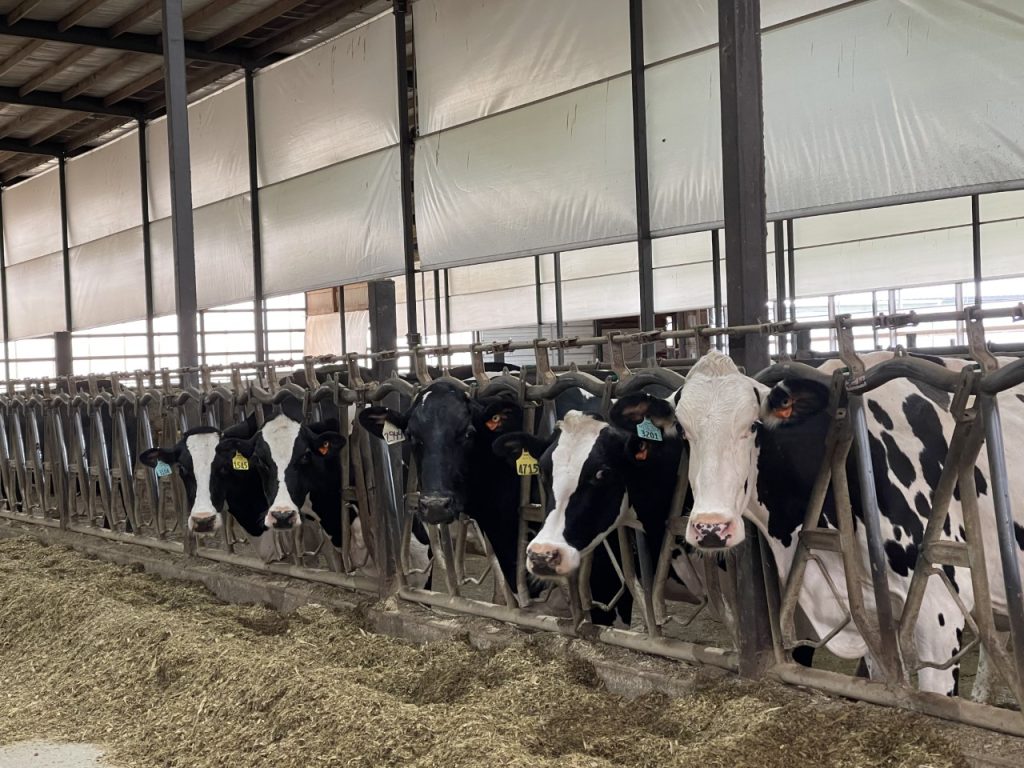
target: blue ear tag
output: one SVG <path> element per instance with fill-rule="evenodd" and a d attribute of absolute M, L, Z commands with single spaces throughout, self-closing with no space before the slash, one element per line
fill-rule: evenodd
<path fill-rule="evenodd" d="M 640 438 L 657 442 L 661 442 L 663 439 L 661 429 L 652 423 L 649 417 L 645 417 L 636 427 L 637 434 Z"/>
<path fill-rule="evenodd" d="M 161 460 L 157 462 L 155 469 L 155 473 L 158 478 L 168 476 L 172 474 L 172 470 L 170 465 L 165 462 Z"/>

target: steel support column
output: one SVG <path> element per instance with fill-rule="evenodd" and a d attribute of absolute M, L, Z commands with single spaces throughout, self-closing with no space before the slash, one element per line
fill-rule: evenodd
<path fill-rule="evenodd" d="M 561 255 L 558 251 L 553 254 L 554 262 L 555 314 L 555 337 L 561 339 L 564 334 L 564 328 L 562 298 L 561 261 Z M 564 350 L 560 345 L 557 351 L 558 365 L 564 365 Z"/>
<path fill-rule="evenodd" d="M 341 284 L 338 288 L 338 307 L 339 319 L 340 341 L 340 347 L 342 355 L 347 354 L 347 327 L 345 313 L 345 286 Z"/>
<path fill-rule="evenodd" d="M 774 223 L 774 245 L 776 288 L 775 321 L 780 322 L 786 320 L 786 259 L 784 233 L 784 222 L 780 220 Z M 787 350 L 785 338 L 781 335 L 778 339 L 779 346 L 778 353 L 785 353 Z"/>
<path fill-rule="evenodd" d="M 713 324 L 721 327 L 724 323 L 724 310 L 721 280 L 721 260 L 720 231 L 716 229 L 711 231 L 713 293 L 714 313 Z M 723 346 L 722 338 L 718 336 L 715 343 L 717 349 L 721 350 Z"/>
<path fill-rule="evenodd" d="M 141 119 L 138 122 L 140 169 L 140 193 L 143 247 L 145 291 L 146 331 L 147 347 L 147 364 L 150 370 L 155 370 L 154 305 L 151 235 L 149 217 L 148 184 L 148 152 L 145 120 Z"/>
<path fill-rule="evenodd" d="M 0 187 L 0 319 L 3 341 L 4 365 L 4 379 L 10 379 L 9 350 L 9 329 L 6 267 L 5 240 L 3 214 L 3 196 L 4 190 Z"/>
<path fill-rule="evenodd" d="M 178 328 L 179 365 L 189 367 L 198 366 L 197 305 L 189 138 L 188 131 L 187 88 L 182 11 L 182 0 L 163 0 L 163 24 L 164 78 L 166 102 L 174 261 L 175 293 Z M 194 384 L 199 378 L 193 375 L 184 377 Z"/>
<path fill-rule="evenodd" d="M 407 342 L 410 348 L 420 343 L 416 313 L 416 302 L 415 265 L 416 257 L 413 232 L 412 165 L 413 142 L 409 118 L 409 76 L 406 31 L 407 0 L 393 0 L 392 4 L 395 23 L 396 68 L 398 99 L 398 117 L 403 240 L 405 271 L 407 328 Z"/>
<path fill-rule="evenodd" d="M 975 194 L 971 196 L 972 226 L 972 255 L 974 288 L 975 292 L 974 306 L 980 308 L 982 303 L 982 261 L 981 238 L 980 203 L 979 195 Z"/>
<path fill-rule="evenodd" d="M 765 319 L 768 297 L 765 243 L 765 224 L 766 216 L 759 0 L 719 0 L 720 75 L 725 233 L 727 260 L 727 301 L 730 325 L 761 323 Z M 737 592 L 739 672 L 751 678 L 760 676 L 773 661 L 772 638 L 766 607 L 767 599 L 759 546 L 749 546 L 738 559 Z M 730 338 L 730 356 L 751 375 L 769 365 L 768 338 L 760 336 L 734 336 Z M 756 537 L 756 531 L 748 524 L 751 534 Z"/>
<path fill-rule="evenodd" d="M 391 280 L 375 280 L 367 282 L 370 339 L 371 351 L 383 351 L 397 349 L 397 336 L 395 286 Z M 394 359 L 385 361 L 374 361 L 374 375 L 378 381 L 384 381 L 398 368 Z"/>
<path fill-rule="evenodd" d="M 534 258 L 535 294 L 535 304 L 537 328 L 537 338 L 543 337 L 543 308 L 542 287 L 541 256 L 537 254 Z"/>
<path fill-rule="evenodd" d="M 66 157 L 60 156 L 58 165 L 59 197 L 61 228 L 65 318 L 65 330 L 54 334 L 56 372 L 58 376 L 72 375 L 73 371 L 73 354 L 71 340 L 72 318 L 72 304 L 68 224 L 66 174 Z"/>
<path fill-rule="evenodd" d="M 719 0 L 720 77 L 721 93 L 724 204 L 727 285 L 727 301 L 730 325 L 758 324 L 765 320 L 768 295 L 765 244 L 765 184 L 760 25 L 760 0 Z M 752 375 L 769 364 L 767 337 L 755 336 L 730 338 L 730 355 Z"/>
<path fill-rule="evenodd" d="M 262 245 L 260 225 L 257 143 L 255 113 L 254 76 L 251 69 L 245 69 L 245 100 L 251 221 L 252 243 L 254 322 L 256 359 L 261 361 L 266 359 L 266 340 L 264 303 L 262 274 Z"/>
<path fill-rule="evenodd" d="M 634 177 L 637 221 L 638 267 L 640 298 L 640 327 L 642 331 L 652 331 L 655 325 L 655 316 L 653 282 L 653 265 L 650 218 L 645 83 L 643 13 L 643 0 L 629 0 L 629 11 L 633 140 L 634 158 Z M 655 355 L 655 344 L 642 344 L 642 358 L 646 364 L 653 364 Z"/>

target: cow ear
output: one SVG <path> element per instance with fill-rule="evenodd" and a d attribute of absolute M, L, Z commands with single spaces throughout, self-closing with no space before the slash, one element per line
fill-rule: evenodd
<path fill-rule="evenodd" d="M 223 437 L 227 437 L 247 439 L 255 435 L 258 429 L 255 413 L 251 413 L 244 421 L 231 426 L 224 430 Z"/>
<path fill-rule="evenodd" d="M 224 437 L 218 444 L 216 448 L 217 453 L 228 453 L 232 455 L 238 453 L 247 458 L 251 458 L 254 452 L 255 446 L 255 438 L 246 439 L 238 437 Z"/>
<path fill-rule="evenodd" d="M 346 438 L 336 431 L 324 431 L 317 433 L 312 433 L 309 437 L 309 442 L 312 452 L 327 459 L 331 459 L 335 458 L 346 443 Z"/>
<path fill-rule="evenodd" d="M 664 432 L 674 434 L 676 427 L 676 420 L 674 411 L 671 404 L 667 400 L 653 396 L 647 393 L 638 393 L 625 396 L 617 400 L 610 411 L 610 421 L 613 425 L 630 432 L 634 432 L 637 425 L 647 419 L 657 426 Z"/>
<path fill-rule="evenodd" d="M 762 396 L 761 407 L 761 417 L 764 424 L 771 428 L 800 422 L 827 409 L 829 400 L 829 389 L 816 382 L 802 379 L 798 380 L 784 380 L 771 389 L 766 396 Z"/>
<path fill-rule="evenodd" d="M 178 462 L 180 457 L 180 452 L 178 448 L 167 449 L 155 447 L 141 452 L 138 457 L 139 462 L 154 469 L 160 461 L 170 465 L 172 465 Z"/>
<path fill-rule="evenodd" d="M 531 454 L 534 458 L 539 460 L 551 443 L 551 439 L 540 438 L 525 432 L 513 432 L 500 436 L 492 445 L 492 450 L 495 455 L 505 459 L 512 464 L 522 456 L 524 450 Z"/>
<path fill-rule="evenodd" d="M 623 454 L 627 463 L 632 464 L 641 464 L 650 460 L 652 452 L 657 451 L 657 443 L 642 438 L 632 433 L 626 441 Z"/>
<path fill-rule="evenodd" d="M 383 440 L 383 431 L 385 422 L 388 422 L 404 432 L 408 421 L 405 415 L 381 406 L 371 406 L 359 412 L 358 421 L 365 430 L 377 438 Z"/>
<path fill-rule="evenodd" d="M 498 435 L 508 434 L 521 429 L 523 410 L 517 403 L 506 401 L 494 401 L 486 404 L 482 411 L 474 416 L 474 425 L 479 432 L 483 431 Z"/>

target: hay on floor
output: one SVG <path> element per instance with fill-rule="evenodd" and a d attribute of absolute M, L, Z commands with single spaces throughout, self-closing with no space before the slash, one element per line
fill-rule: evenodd
<path fill-rule="evenodd" d="M 0 744 L 45 737 L 101 743 L 118 765 L 143 768 L 390 766 L 611 768 L 615 766 L 700 766 L 706 768 L 829 766 L 955 766 L 964 762 L 951 738 L 932 721 L 907 713 L 834 700 L 778 687 L 735 681 L 709 683 L 688 698 L 675 700 L 656 695 L 626 701 L 601 689 L 591 666 L 559 651 L 563 641 L 541 635 L 497 651 L 483 652 L 455 640 L 416 646 L 364 632 L 357 617 L 310 606 L 286 617 L 266 609 L 221 604 L 203 590 L 87 558 L 68 549 L 19 539 L 0 541 Z"/>

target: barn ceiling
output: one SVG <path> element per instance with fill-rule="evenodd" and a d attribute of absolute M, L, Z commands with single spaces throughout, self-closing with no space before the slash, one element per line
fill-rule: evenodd
<path fill-rule="evenodd" d="M 164 110 L 160 0 L 0 0 L 0 181 L 6 184 L 49 166 L 57 154 L 74 155 L 95 147 L 134 126 L 136 119 L 158 117 Z M 391 6 L 389 0 L 183 0 L 188 86 L 193 98 L 240 77 L 245 68 L 258 68 L 305 49 L 361 23 Z"/>

